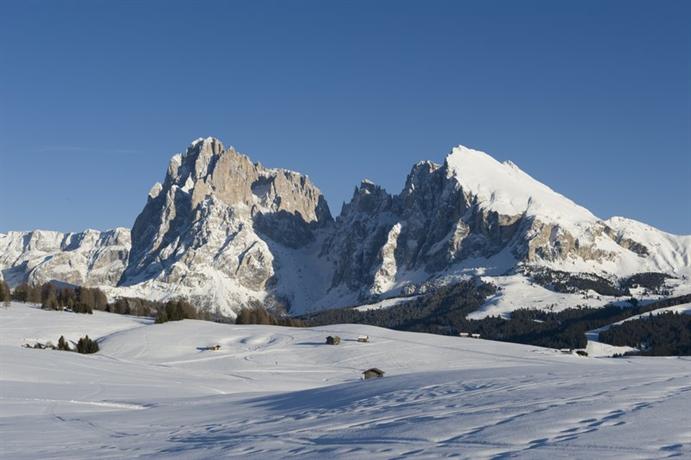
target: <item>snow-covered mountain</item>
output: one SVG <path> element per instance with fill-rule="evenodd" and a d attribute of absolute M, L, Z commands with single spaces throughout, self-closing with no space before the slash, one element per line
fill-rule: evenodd
<path fill-rule="evenodd" d="M 292 171 L 265 168 L 231 148 L 227 149 L 215 138 L 195 140 L 184 155 L 176 155 L 172 158 L 163 184 L 154 184 L 142 213 L 137 218 L 132 230 L 132 248 L 128 265 L 119 284 L 128 291 L 156 297 L 167 296 L 185 296 L 203 306 L 235 309 L 256 302 L 281 302 L 276 298 L 278 281 L 277 272 L 281 265 L 289 264 L 291 270 L 295 268 L 288 257 L 282 258 L 278 254 L 298 252 L 316 241 L 316 232 L 333 222 L 325 199 L 308 178 Z"/>
<path fill-rule="evenodd" d="M 0 235 L 0 273 L 9 284 L 15 286 L 23 282 L 39 284 L 55 280 L 73 284 L 86 286 L 115 285 L 121 276 L 127 263 L 130 246 L 130 231 L 124 227 L 104 232 L 89 230 L 78 233 L 66 233 L 38 230 L 27 232 L 10 232 Z"/>
<path fill-rule="evenodd" d="M 668 274 L 667 289 L 690 290 L 688 278 L 691 273 L 691 236 L 675 236 L 631 220 L 617 217 L 603 220 L 528 175 L 511 162 L 500 162 L 485 153 L 460 146 L 453 149 L 442 164 L 422 161 L 413 167 L 400 194 L 392 195 L 370 181 L 363 181 L 335 220 L 319 190 L 307 177 L 288 170 L 266 168 L 211 137 L 193 142 L 184 153 L 172 157 L 164 182 L 153 185 L 145 206 L 132 228 L 131 249 L 126 267 L 118 272 L 115 259 L 107 277 L 98 278 L 90 262 L 79 272 L 85 282 L 107 285 L 110 296 L 131 295 L 159 298 L 185 296 L 204 307 L 222 309 L 227 315 L 256 302 L 297 313 L 426 292 L 438 285 L 452 283 L 469 276 L 479 276 L 502 287 L 487 312 L 501 312 L 522 306 L 540 306 L 549 303 L 545 293 L 554 291 L 555 275 L 563 283 L 564 276 L 584 277 L 615 286 L 631 275 L 652 272 Z M 7 249 L 0 260 L 4 276 L 12 282 L 30 276 L 61 280 L 75 262 L 61 254 L 69 254 L 71 245 L 52 246 L 56 262 L 45 261 L 44 277 L 38 277 L 20 263 L 37 257 L 32 245 L 19 245 L 22 234 L 0 235 L 0 241 Z M 575 287 L 573 291 L 559 293 L 562 305 L 589 303 L 594 293 Z M 122 253 L 123 237 L 112 245 Z"/>

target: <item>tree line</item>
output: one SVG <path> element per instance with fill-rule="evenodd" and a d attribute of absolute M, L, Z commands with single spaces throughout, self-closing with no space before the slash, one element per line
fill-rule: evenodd
<path fill-rule="evenodd" d="M 480 307 L 488 297 L 496 292 L 496 287 L 487 283 L 470 280 L 453 285 L 441 287 L 431 294 L 419 297 L 402 304 L 383 309 L 360 311 L 350 307 L 324 311 L 300 317 L 310 326 L 346 323 L 366 324 L 400 330 L 448 335 L 457 335 L 461 332 L 477 334 L 486 339 L 534 345 L 553 348 L 584 348 L 587 343 L 586 332 L 624 319 L 660 308 L 691 302 L 691 295 L 687 295 L 664 299 L 641 306 L 635 299 L 630 299 L 629 306 L 609 305 L 600 308 L 584 307 L 569 308 L 558 312 L 525 308 L 514 310 L 509 317 L 491 316 L 477 320 L 470 320 L 465 317 Z"/>
<path fill-rule="evenodd" d="M 242 309 L 238 314 L 234 323 L 241 325 L 257 324 L 293 327 L 302 327 L 306 326 L 305 321 L 296 318 L 284 316 L 278 316 L 273 314 L 261 305 L 256 305 L 251 307 Z"/>
<path fill-rule="evenodd" d="M 640 354 L 654 356 L 691 355 L 691 316 L 686 314 L 680 314 L 673 312 L 669 312 L 656 315 L 651 314 L 613 326 L 599 334 L 600 341 L 613 345 L 634 347 L 640 349 Z"/>
<path fill-rule="evenodd" d="M 16 301 L 40 304 L 44 309 L 57 310 L 70 309 L 77 313 L 93 313 L 93 309 L 100 310 L 104 310 L 108 304 L 106 295 L 100 289 L 83 287 L 73 287 L 69 286 L 61 287 L 51 283 L 45 283 L 41 285 L 31 285 L 27 283 L 22 283 L 13 290 L 11 294 L 11 299 Z"/>
<path fill-rule="evenodd" d="M 77 313 L 91 314 L 94 310 L 134 316 L 153 317 L 157 323 L 187 319 L 213 320 L 217 318 L 207 311 L 200 310 L 186 300 L 174 299 L 163 302 L 138 298 L 120 297 L 109 303 L 107 297 L 101 289 L 88 287 L 74 286 L 61 286 L 49 282 L 38 286 L 23 282 L 12 291 L 5 281 L 0 281 L 0 301 L 7 302 L 11 300 L 39 304 L 43 309 L 54 310 L 63 310 L 68 309 Z"/>

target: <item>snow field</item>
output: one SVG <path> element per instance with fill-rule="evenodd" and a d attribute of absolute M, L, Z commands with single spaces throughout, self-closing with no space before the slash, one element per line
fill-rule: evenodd
<path fill-rule="evenodd" d="M 314 328 L 227 325 L 188 320 L 155 326 L 139 319 L 103 313 L 88 315 L 43 311 L 20 303 L 0 311 L 0 458 L 16 459 L 43 458 L 179 458 L 183 459 L 321 457 L 350 458 L 433 458 L 456 455 L 462 458 L 655 458 L 691 456 L 691 362 L 685 358 L 592 359 L 563 354 L 544 348 L 480 340 L 401 332 L 359 325 L 342 325 Z M 20 348 L 25 333 L 57 337 L 71 324 L 74 331 L 100 337 L 101 351 L 94 355 Z M 387 372 L 383 379 L 360 381 L 360 372 L 373 365 Z M 326 335 L 341 335 L 341 346 L 323 345 Z M 360 334 L 370 335 L 371 344 L 353 341 Z M 220 344 L 220 351 L 201 351 L 196 348 Z"/>

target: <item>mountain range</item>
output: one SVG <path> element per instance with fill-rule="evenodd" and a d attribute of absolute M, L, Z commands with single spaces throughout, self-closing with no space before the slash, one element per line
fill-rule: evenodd
<path fill-rule="evenodd" d="M 453 148 L 442 164 L 425 161 L 414 164 L 400 193 L 394 196 L 370 181 L 363 180 L 335 219 L 323 195 L 307 176 L 288 170 L 267 168 L 212 137 L 195 140 L 184 153 L 172 156 L 163 182 L 154 184 L 131 230 L 120 228 L 103 232 L 62 233 L 40 230 L 0 234 L 0 274 L 11 285 L 55 281 L 103 288 L 111 298 L 121 296 L 163 299 L 183 296 L 203 308 L 234 316 L 241 308 L 259 304 L 294 314 L 342 306 L 375 303 L 388 298 L 404 299 L 434 291 L 436 287 L 475 277 L 498 286 L 497 292 L 476 315 L 504 314 L 518 307 L 561 308 L 578 305 L 599 305 L 633 296 L 657 296 L 691 292 L 691 236 L 672 235 L 622 216 L 602 219 L 528 175 L 512 162 L 499 162 L 486 153 L 461 146 Z"/>

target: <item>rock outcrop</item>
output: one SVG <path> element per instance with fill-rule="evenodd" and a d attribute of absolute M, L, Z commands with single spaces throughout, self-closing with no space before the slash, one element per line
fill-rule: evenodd
<path fill-rule="evenodd" d="M 134 286 L 145 282 L 164 291 L 169 284 L 180 293 L 189 292 L 197 303 L 211 308 L 217 305 L 236 310 L 253 301 L 264 302 L 277 283 L 275 272 L 280 261 L 269 244 L 276 244 L 295 250 L 315 242 L 315 232 L 331 223 L 332 219 L 325 199 L 307 177 L 291 171 L 266 168 L 231 148 L 226 149 L 216 138 L 196 140 L 183 155 L 175 155 L 171 160 L 164 182 L 153 187 L 143 210 L 136 220 L 132 230 L 132 247 L 128 266 L 121 278 L 119 286 Z"/>

